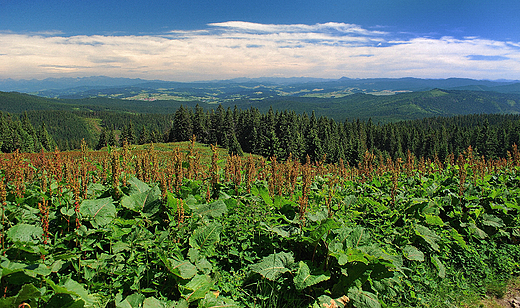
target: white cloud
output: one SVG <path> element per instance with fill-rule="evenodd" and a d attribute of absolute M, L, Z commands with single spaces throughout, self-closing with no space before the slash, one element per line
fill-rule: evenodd
<path fill-rule="evenodd" d="M 395 33 L 367 30 L 357 25 L 340 23 L 279 25 L 232 21 L 212 24 L 206 29 L 191 31 L 174 31 L 165 35 L 121 36 L 86 35 L 69 37 L 57 35 L 0 33 L 0 78 L 43 78 L 47 77 L 103 75 L 186 81 L 193 80 L 221 79 L 238 77 L 281 76 L 306 76 L 336 78 L 343 76 L 354 77 L 404 77 L 408 76 L 431 78 L 455 77 L 520 79 L 520 43 L 488 40 L 475 37 L 457 39 L 450 37 L 435 38 L 423 37 L 408 39 L 399 39 Z"/>

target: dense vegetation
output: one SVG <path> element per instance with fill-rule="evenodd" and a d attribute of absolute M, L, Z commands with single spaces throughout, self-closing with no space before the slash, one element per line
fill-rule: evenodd
<path fill-rule="evenodd" d="M 32 154 L 11 153 L 0 156 L 1 248 L 0 307 L 280 307 L 452 307 L 470 299 L 472 295 L 503 294 L 507 278 L 520 272 L 520 154 L 515 146 L 505 159 L 483 160 L 469 148 L 460 156 L 448 155 L 446 161 L 419 159 L 410 154 L 403 160 L 385 159 L 366 151 L 358 167 L 350 167 L 342 163 L 326 164 L 322 161 L 301 163 L 291 157 L 283 162 L 251 156 L 229 156 L 215 147 L 198 146 L 193 142 L 132 149 L 125 144 L 121 150 L 89 151 L 84 143 L 81 152 L 60 152 Z"/>
<path fill-rule="evenodd" d="M 225 108 L 220 105 L 215 109 L 205 110 L 199 106 L 192 109 L 181 106 L 174 114 L 137 114 L 100 111 L 96 112 L 30 111 L 20 115 L 0 114 L 0 149 L 4 152 L 11 152 L 18 148 L 23 152 L 38 152 L 42 147 L 46 150 L 52 150 L 57 145 L 61 150 L 78 149 L 83 139 L 91 147 L 98 149 L 108 145 L 120 146 L 125 139 L 131 144 L 188 141 L 194 134 L 198 141 L 207 144 L 216 144 L 229 149 L 230 153 L 239 154 L 246 152 L 286 160 L 290 155 L 302 163 L 309 156 L 312 162 L 320 160 L 326 155 L 326 162 L 335 163 L 341 159 L 354 167 L 360 162 L 365 150 L 387 157 L 404 159 L 408 150 L 417 157 L 445 159 L 448 153 L 460 154 L 471 145 L 478 154 L 490 158 L 505 158 L 512 145 L 520 143 L 520 115 L 467 115 L 451 117 L 438 117 L 384 124 L 376 124 L 371 121 L 349 120 L 339 122 L 323 116 L 317 117 L 313 111 L 310 116 L 289 111 L 276 112 L 272 109 L 263 114 L 255 107 L 244 110 Z"/>
<path fill-rule="evenodd" d="M 485 294 L 503 296 L 507 279 L 520 273 L 520 154 L 516 145 L 520 143 L 520 118 L 518 114 L 518 95 L 434 89 L 426 92 L 380 97 L 358 94 L 330 99 L 311 97 L 273 97 L 259 101 L 239 99 L 218 106 L 200 101 L 126 101 L 100 97 L 77 100 L 47 99 L 16 93 L 0 93 L 0 251 L 0 307 L 202 307 L 450 307 L 469 304 Z M 260 88 L 246 87 L 243 94 L 251 98 Z M 201 87 L 197 95 L 204 96 L 207 89 Z M 275 96 L 273 88 L 260 89 Z M 72 152 L 58 151 L 82 148 Z M 223 97 L 231 93 L 218 92 Z"/>

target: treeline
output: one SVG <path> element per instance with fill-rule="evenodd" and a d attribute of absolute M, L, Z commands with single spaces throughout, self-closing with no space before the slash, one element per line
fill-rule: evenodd
<path fill-rule="evenodd" d="M 370 121 L 348 120 L 341 122 L 323 116 L 317 117 L 314 112 L 309 115 L 305 113 L 298 114 L 293 111 L 275 111 L 271 109 L 264 114 L 254 107 L 244 110 L 237 108 L 225 108 L 220 105 L 215 109 L 205 110 L 198 105 L 194 108 L 179 107 L 174 114 L 149 114 L 119 113 L 99 111 L 92 112 L 80 111 L 75 112 L 53 111 L 28 112 L 18 116 L 2 114 L 0 118 L 1 150 L 8 153 L 17 149 L 27 152 L 52 149 L 56 145 L 62 150 L 79 148 L 82 138 L 93 148 L 98 149 L 108 145 L 120 146 L 125 139 L 131 144 L 186 141 L 194 135 L 199 142 L 219 145 L 229 149 L 229 153 L 240 154 L 246 152 L 269 157 L 275 156 L 281 161 L 291 156 L 304 161 L 308 155 L 312 161 L 320 160 L 326 155 L 326 162 L 336 162 L 341 159 L 353 165 L 358 164 L 366 150 L 392 158 L 405 157 L 408 150 L 418 157 L 432 158 L 436 156 L 443 161 L 450 152 L 458 156 L 471 145 L 478 154 L 490 158 L 506 157 L 513 144 L 520 144 L 520 115 L 502 114 L 486 114 L 428 118 L 385 124 L 374 123 Z"/>
<path fill-rule="evenodd" d="M 22 152 L 36 152 L 42 150 L 49 151 L 53 150 L 57 146 L 54 140 L 49 133 L 44 122 L 36 128 L 32 124 L 28 117 L 27 113 L 25 113 L 20 117 L 14 116 L 0 112 L 0 150 L 5 153 L 13 152 L 13 151 L 18 150 Z"/>
<path fill-rule="evenodd" d="M 342 159 L 356 165 L 366 151 L 394 158 L 405 158 L 408 150 L 418 157 L 432 158 L 436 156 L 443 161 L 450 152 L 456 155 L 463 152 L 471 145 L 478 154 L 490 158 L 505 157 L 513 144 L 520 144 L 520 115 L 468 115 L 452 117 L 439 117 L 385 124 L 374 124 L 371 120 L 364 122 L 359 120 L 338 122 L 330 118 L 304 114 L 297 114 L 293 111 L 276 112 L 272 109 L 262 114 L 256 107 L 245 110 L 219 107 L 205 112 L 200 105 L 192 109 L 181 106 L 172 117 L 170 128 L 161 134 L 156 130 L 150 130 L 144 126 L 137 132 L 131 121 L 120 127 L 119 143 L 126 139 L 129 143 L 166 142 L 187 141 L 194 135 L 198 141 L 208 144 L 217 144 L 229 149 L 230 153 L 239 154 L 246 152 L 269 157 L 275 156 L 282 160 L 291 157 L 305 161 L 307 155 L 314 161 L 322 159 L 326 155 L 326 162 L 336 162 Z M 104 130 L 97 147 L 105 146 L 110 139 L 113 145 L 117 145 L 117 141 L 110 130 Z"/>

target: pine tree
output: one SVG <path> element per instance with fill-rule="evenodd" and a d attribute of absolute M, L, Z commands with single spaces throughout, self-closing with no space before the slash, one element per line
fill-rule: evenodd
<path fill-rule="evenodd" d="M 244 154 L 244 153 L 237 138 L 235 134 L 232 134 L 232 135 L 229 139 L 228 151 L 229 155 L 236 155 L 243 156 Z"/>
<path fill-rule="evenodd" d="M 128 125 L 124 125 L 124 126 L 121 132 L 120 139 L 119 137 L 121 146 L 123 145 L 124 141 L 125 141 L 129 144 L 135 144 L 136 140 L 135 131 L 131 120 Z"/>
<path fill-rule="evenodd" d="M 209 116 L 209 122 L 210 120 L 208 138 L 208 143 L 222 145 L 223 141 L 222 127 L 225 119 L 225 111 L 221 104 L 219 105 L 216 110 L 211 112 Z"/>
<path fill-rule="evenodd" d="M 99 150 L 104 147 L 107 146 L 107 129 L 105 128 L 103 128 L 101 134 L 100 134 L 98 142 L 95 148 L 97 150 Z"/>
<path fill-rule="evenodd" d="M 173 136 L 170 133 L 170 137 L 175 137 L 174 140 L 169 140 L 170 142 L 175 141 L 189 141 L 193 134 L 192 113 L 181 105 L 176 112 L 174 117 L 173 130 Z"/>
<path fill-rule="evenodd" d="M 313 110 L 310 120 L 306 133 L 306 153 L 309 157 L 311 161 L 319 161 L 322 157 L 323 154 L 321 141 L 318 135 L 318 125 L 316 117 Z"/>
<path fill-rule="evenodd" d="M 53 139 L 48 132 L 46 127 L 45 122 L 42 122 L 40 129 L 38 133 L 38 139 L 43 148 L 48 151 L 53 151 L 56 146 L 56 144 Z"/>
<path fill-rule="evenodd" d="M 146 126 L 143 126 L 140 133 L 138 141 L 138 144 L 141 145 L 148 143 L 150 139 L 150 137 L 147 129 Z"/>
<path fill-rule="evenodd" d="M 107 145 L 113 147 L 117 145 L 117 142 L 115 137 L 115 133 L 113 129 L 109 129 L 108 131 L 107 129 L 106 139 Z"/>
<path fill-rule="evenodd" d="M 24 137 L 25 141 L 26 139 L 28 152 L 34 152 L 40 150 L 42 146 L 41 145 L 38 139 L 37 133 L 30 121 L 28 117 L 27 112 L 24 112 L 24 113 L 21 120 L 22 128 L 26 132 L 28 136 Z"/>
<path fill-rule="evenodd" d="M 196 137 L 199 142 L 206 142 L 207 138 L 208 131 L 208 120 L 207 115 L 204 111 L 202 107 L 201 107 L 197 104 L 195 108 L 195 113 L 194 113 L 192 121 L 193 125 L 193 133 Z"/>

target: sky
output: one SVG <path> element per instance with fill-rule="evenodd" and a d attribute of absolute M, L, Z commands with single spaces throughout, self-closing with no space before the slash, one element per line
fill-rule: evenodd
<path fill-rule="evenodd" d="M 520 80 L 520 0 L 355 0 L 261 0 L 153 0 L 143 1 L 87 0 L 0 0 L 0 79 L 37 79 L 64 77 L 106 76 L 181 81 L 217 80 L 244 77 L 397 78 L 401 77 L 499 79 Z"/>

